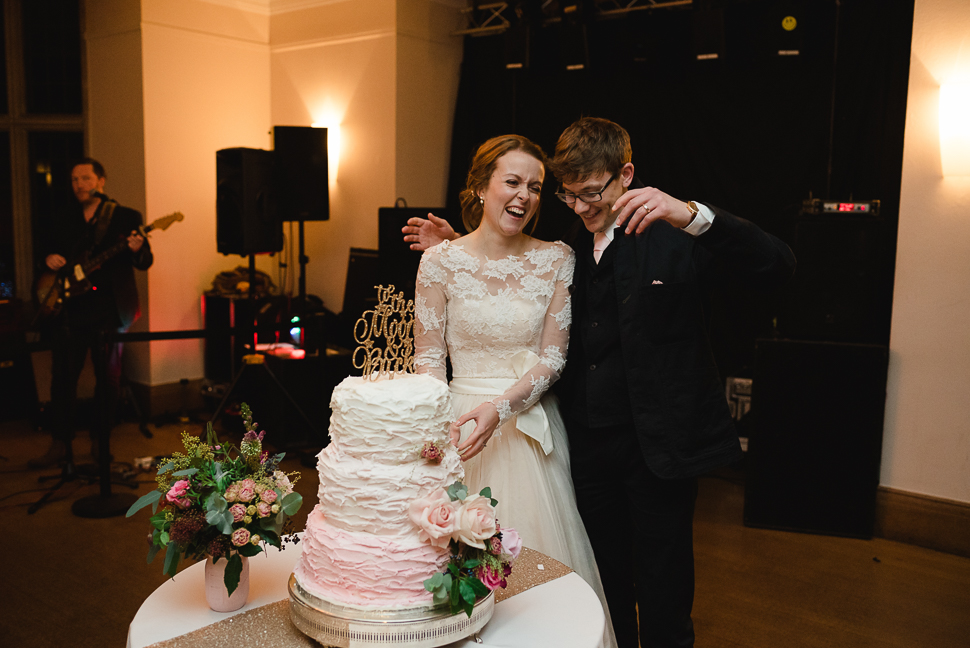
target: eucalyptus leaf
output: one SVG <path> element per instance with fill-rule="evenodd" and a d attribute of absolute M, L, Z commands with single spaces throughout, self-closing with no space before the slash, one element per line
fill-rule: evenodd
<path fill-rule="evenodd" d="M 130 517 L 139 510 L 149 505 L 156 505 L 162 495 L 161 491 L 157 490 L 153 490 L 140 498 L 130 507 L 125 517 Z"/>
<path fill-rule="evenodd" d="M 190 476 L 198 473 L 199 469 L 194 467 L 193 468 L 189 468 L 182 470 L 174 472 L 173 476 L 179 477 L 184 476 Z"/>
<path fill-rule="evenodd" d="M 242 561 L 240 557 L 237 553 L 232 553 L 228 560 L 224 573 L 224 581 L 228 594 L 231 596 L 238 586 L 242 569 Z"/>
<path fill-rule="evenodd" d="M 452 501 L 464 500 L 467 496 L 467 487 L 463 484 L 459 482 L 456 482 L 447 488 L 446 492 L 451 500 Z"/>
<path fill-rule="evenodd" d="M 161 475 L 165 473 L 174 468 L 174 462 L 169 462 L 162 465 L 158 470 L 157 475 Z"/>
<path fill-rule="evenodd" d="M 301 495 L 295 491 L 283 497 L 281 508 L 286 514 L 291 516 L 296 514 L 300 509 L 303 500 Z"/>
<path fill-rule="evenodd" d="M 159 540 L 162 546 L 167 546 L 170 541 L 170 537 L 168 531 L 162 530 L 159 537 Z"/>
<path fill-rule="evenodd" d="M 150 564 L 154 559 L 161 548 L 159 545 L 153 543 L 149 548 L 147 559 L 147 563 Z"/>

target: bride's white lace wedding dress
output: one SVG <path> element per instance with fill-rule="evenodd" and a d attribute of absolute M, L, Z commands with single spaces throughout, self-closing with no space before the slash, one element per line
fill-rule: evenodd
<path fill-rule="evenodd" d="M 571 315 L 569 291 L 576 259 L 571 249 L 561 242 L 550 243 L 533 240 L 525 254 L 496 260 L 470 253 L 459 241 L 446 241 L 425 251 L 418 271 L 415 305 L 415 370 L 446 381 L 446 356 L 451 358 L 453 378 L 451 388 L 456 419 L 486 401 L 493 401 L 500 415 L 499 427 L 480 454 L 465 463 L 465 482 L 474 493 L 488 485 L 498 502 L 497 513 L 500 525 L 516 528 L 525 545 L 569 565 L 592 586 L 606 606 L 592 550 L 576 505 L 570 474 L 568 442 L 555 396 L 547 391 L 565 365 Z M 474 420 L 462 427 L 462 441 L 474 430 Z M 607 610 L 608 645 L 614 644 Z"/>

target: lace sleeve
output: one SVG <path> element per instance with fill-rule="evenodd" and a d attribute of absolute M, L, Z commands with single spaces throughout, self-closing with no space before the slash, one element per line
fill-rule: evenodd
<path fill-rule="evenodd" d="M 420 262 L 417 276 L 415 300 L 415 354 L 414 359 L 415 373 L 426 373 L 446 383 L 446 366 L 447 348 L 445 338 L 445 330 L 447 315 L 447 272 L 440 262 L 439 245 L 424 252 Z"/>
<path fill-rule="evenodd" d="M 558 242 L 565 250 L 564 258 L 556 269 L 553 293 L 546 312 L 540 341 L 539 362 L 533 366 L 505 393 L 491 401 L 497 408 L 500 418 L 500 425 L 505 424 L 510 418 L 535 404 L 549 388 L 558 379 L 565 364 L 571 321 L 571 302 L 569 289 L 572 285 L 575 256 L 571 249 Z"/>

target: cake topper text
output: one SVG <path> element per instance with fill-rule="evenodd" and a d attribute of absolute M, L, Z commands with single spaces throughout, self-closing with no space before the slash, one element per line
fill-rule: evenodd
<path fill-rule="evenodd" d="M 361 345 L 355 349 L 352 359 L 354 368 L 362 369 L 364 379 L 375 379 L 384 373 L 392 377 L 396 372 L 413 372 L 413 362 L 414 344 L 413 340 L 414 310 L 414 300 L 405 301 L 403 292 L 394 293 L 395 287 L 391 286 L 376 286 L 378 297 L 378 303 L 374 310 L 365 311 L 355 324 L 354 331 L 355 341 Z M 386 345 L 383 349 L 375 345 L 376 340 L 382 337 L 386 340 Z"/>

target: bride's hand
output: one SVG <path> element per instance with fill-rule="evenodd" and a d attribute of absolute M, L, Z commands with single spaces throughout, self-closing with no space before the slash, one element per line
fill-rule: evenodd
<path fill-rule="evenodd" d="M 449 433 L 452 444 L 456 446 L 463 461 L 467 461 L 482 451 L 488 441 L 492 436 L 499 422 L 499 416 L 495 405 L 490 402 L 486 402 L 460 417 L 457 421 L 452 423 Z M 476 420 L 476 428 L 464 442 L 458 445 L 460 437 L 460 427 L 470 420 Z"/>

